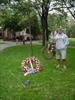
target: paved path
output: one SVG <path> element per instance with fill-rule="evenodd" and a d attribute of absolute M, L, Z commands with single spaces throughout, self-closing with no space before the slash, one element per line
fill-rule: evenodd
<path fill-rule="evenodd" d="M 18 45 L 22 45 L 24 43 L 20 42 L 22 43 L 19 42 L 17 45 L 16 42 L 6 41 L 5 43 L 1 44 L 0 45 L 0 51 L 1 51 L 6 48 L 9 47 Z M 34 41 L 31 43 L 41 45 L 41 43 L 37 41 Z M 75 46 L 69 46 L 69 48 L 75 48 Z M 26 42 L 26 44 L 30 44 L 30 42 Z"/>
<path fill-rule="evenodd" d="M 6 48 L 12 46 L 16 45 L 16 43 L 14 42 L 6 42 L 1 44 L 0 45 L 0 51 L 1 51 Z"/>
<path fill-rule="evenodd" d="M 4 49 L 8 47 L 19 45 L 23 45 L 23 43 L 21 42 L 17 43 L 15 42 L 7 41 L 4 43 L 0 44 L 0 51 L 2 51 Z M 37 41 L 34 41 L 31 43 L 41 45 L 41 43 Z M 26 42 L 26 44 L 30 44 L 30 42 Z"/>
<path fill-rule="evenodd" d="M 69 46 L 69 48 L 75 48 L 75 44 L 74 46 Z"/>

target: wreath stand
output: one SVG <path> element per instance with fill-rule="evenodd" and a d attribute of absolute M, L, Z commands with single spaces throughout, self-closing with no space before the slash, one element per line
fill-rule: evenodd
<path fill-rule="evenodd" d="M 26 76 L 26 75 L 38 72 L 41 70 L 42 70 L 42 66 L 40 62 L 37 57 L 33 56 L 33 51 L 32 44 L 32 40 L 31 31 L 29 27 L 30 37 L 30 46 L 31 54 L 29 55 L 32 55 L 28 57 L 23 60 L 21 64 L 22 68 L 23 73 L 24 71 L 24 76 Z"/>
<path fill-rule="evenodd" d="M 42 49 L 42 53 L 43 57 L 45 60 L 49 60 L 53 58 L 54 57 L 56 52 L 55 47 L 55 43 L 52 43 L 48 42 L 47 44 L 46 31 L 45 29 L 45 45 Z"/>

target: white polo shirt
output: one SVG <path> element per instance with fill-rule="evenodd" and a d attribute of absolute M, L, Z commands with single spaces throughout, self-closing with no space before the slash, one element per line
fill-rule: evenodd
<path fill-rule="evenodd" d="M 57 33 L 55 37 L 54 37 L 56 45 L 56 49 L 63 49 L 69 44 L 67 35 L 63 33 L 59 34 Z"/>

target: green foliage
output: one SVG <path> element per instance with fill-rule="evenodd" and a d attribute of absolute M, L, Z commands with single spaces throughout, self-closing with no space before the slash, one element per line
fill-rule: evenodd
<path fill-rule="evenodd" d="M 25 27 L 31 26 L 31 33 L 34 35 L 38 34 L 40 31 L 38 20 L 37 14 L 34 9 L 32 2 L 30 0 L 26 1 L 25 2 L 23 1 L 19 2 L 16 6 L 19 14 L 20 12 L 22 15 L 23 16 L 24 16 L 22 20 L 20 21 L 20 25 L 21 24 Z"/>
<path fill-rule="evenodd" d="M 75 23 L 74 25 L 70 25 L 68 29 L 67 27 L 67 34 L 71 37 L 75 37 Z"/>
<path fill-rule="evenodd" d="M 2 3 L 6 3 L 4 4 L 8 3 L 9 0 L 0 0 L 0 4 Z"/>
<path fill-rule="evenodd" d="M 48 26 L 50 31 L 54 31 L 55 30 L 61 26 L 64 28 L 68 27 L 67 26 L 67 21 L 65 16 L 58 14 L 49 14 L 48 18 L 48 22 L 49 26 Z"/>
<path fill-rule="evenodd" d="M 32 8 L 33 5 L 31 4 L 33 3 L 28 0 L 29 1 L 24 0 L 26 1 L 23 0 L 19 2 L 15 5 L 12 6 L 16 8 L 14 9 L 17 9 L 19 13 L 21 13 L 25 15 L 27 14 L 28 15 L 31 11 L 32 13 L 33 8 L 32 10 L 33 6 Z"/>
<path fill-rule="evenodd" d="M 1 12 L 0 12 L 0 18 L 1 20 L 0 20 L 0 24 L 4 28 L 6 26 L 5 24 L 7 24 L 9 20 L 8 19 L 10 19 L 12 15 L 12 11 L 9 10 L 8 9 L 3 9 L 3 10 L 1 10 Z M 8 21 L 6 21 L 7 19 Z"/>
<path fill-rule="evenodd" d="M 31 31 L 34 36 L 36 36 L 39 32 L 40 34 L 40 29 L 41 31 L 40 27 L 37 15 L 35 12 L 32 12 L 30 15 L 30 19 Z"/>
<path fill-rule="evenodd" d="M 2 29 L 8 28 L 13 29 L 15 31 L 20 31 L 28 27 L 29 27 L 30 23 L 31 25 L 32 30 L 31 28 L 32 32 L 33 35 L 34 33 L 34 35 L 38 33 L 39 33 L 40 29 L 39 30 L 39 25 L 37 15 L 32 6 L 32 3 L 28 1 L 22 1 L 24 0 L 21 1 L 14 5 L 8 6 L 8 9 L 3 9 L 0 14 L 1 14 L 0 17 L 1 21 L 0 19 L 0 25 L 4 28 Z"/>
<path fill-rule="evenodd" d="M 19 25 L 18 24 L 19 20 L 21 20 L 21 16 L 12 12 L 13 11 L 8 10 L 4 10 L 3 12 L 2 10 L 2 17 L 1 15 L 2 19 L 1 24 L 4 30 L 6 28 L 14 29 L 16 32 L 16 30 L 20 30 L 21 26 Z"/>
<path fill-rule="evenodd" d="M 69 45 L 71 46 L 75 46 L 75 38 L 69 38 Z"/>

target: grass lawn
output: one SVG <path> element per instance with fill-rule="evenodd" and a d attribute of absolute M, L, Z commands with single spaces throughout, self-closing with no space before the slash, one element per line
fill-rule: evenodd
<path fill-rule="evenodd" d="M 69 40 L 70 44 L 68 45 L 72 45 L 75 46 L 75 38 L 69 38 Z"/>
<path fill-rule="evenodd" d="M 71 49 L 70 47 L 68 50 L 68 68 L 66 70 L 62 69 L 55 69 L 56 63 L 55 59 L 47 60 L 49 61 L 44 60 L 41 54 L 41 46 L 38 46 L 34 45 L 33 48 L 33 55 L 35 55 L 41 62 L 44 66 L 42 71 L 41 72 L 26 76 L 24 76 L 22 71 L 21 70 L 21 64 L 22 60 L 29 56 L 30 54 L 30 46 L 28 45 L 24 45 L 26 46 L 16 46 L 8 48 L 1 52 L 0 53 L 0 100 L 75 100 L 75 49 L 73 48 Z M 30 80 L 30 84 L 29 85 L 24 87 L 22 83 L 26 80 Z"/>
<path fill-rule="evenodd" d="M 75 38 L 69 38 L 69 45 L 71 46 L 75 46 Z M 41 40 L 38 42 L 42 44 L 42 40 Z"/>

